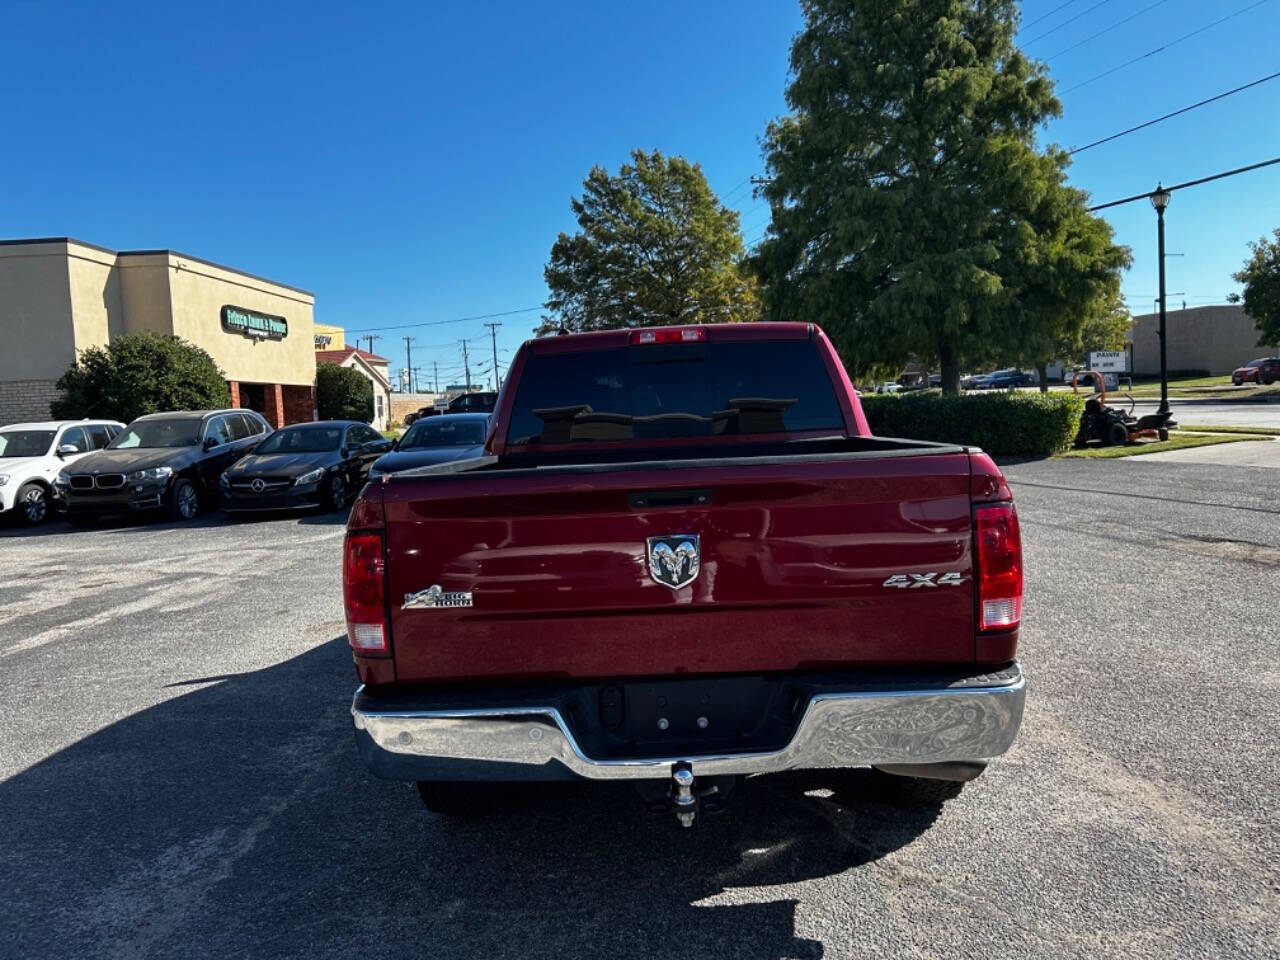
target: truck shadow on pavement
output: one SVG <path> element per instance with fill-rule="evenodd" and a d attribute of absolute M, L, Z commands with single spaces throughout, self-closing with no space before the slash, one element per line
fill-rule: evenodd
<path fill-rule="evenodd" d="M 357 760 L 346 706 L 355 685 L 345 638 L 339 637 L 289 661 L 259 671 L 218 677 L 175 677 L 162 691 L 171 698 L 90 734 L 0 783 L 0 952 L 7 956 L 380 957 L 821 957 L 824 944 L 796 934 L 796 910 L 803 891 L 774 888 L 847 872 L 912 842 L 937 819 L 940 807 L 900 810 L 872 796 L 861 772 L 780 775 L 743 782 L 731 795 L 727 811 L 682 831 L 669 813 L 653 814 L 627 784 L 569 784 L 531 792 L 503 814 L 458 822 L 423 810 L 411 786 L 371 779 Z M 857 945 L 845 943 L 836 952 L 857 953 Z"/>

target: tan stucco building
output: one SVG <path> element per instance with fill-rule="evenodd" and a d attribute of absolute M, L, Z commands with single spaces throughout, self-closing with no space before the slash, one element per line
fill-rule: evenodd
<path fill-rule="evenodd" d="M 1166 313 L 1167 365 L 1170 371 L 1205 370 L 1212 376 L 1227 374 L 1252 359 L 1278 353 L 1277 346 L 1258 346 L 1259 335 L 1253 320 L 1244 313 L 1241 305 L 1198 306 Z M 1160 370 L 1159 353 L 1159 314 L 1133 316 L 1128 336 L 1132 372 L 1139 375 L 1158 375 Z"/>
<path fill-rule="evenodd" d="M 313 330 L 314 294 L 172 250 L 114 251 L 68 238 L 0 241 L 0 333 L 6 348 L 0 352 L 0 423 L 48 418 L 55 383 L 85 347 L 104 345 L 121 334 L 151 331 L 180 336 L 208 351 L 229 381 L 232 405 L 257 409 L 276 425 L 314 419 L 315 348 Z"/>

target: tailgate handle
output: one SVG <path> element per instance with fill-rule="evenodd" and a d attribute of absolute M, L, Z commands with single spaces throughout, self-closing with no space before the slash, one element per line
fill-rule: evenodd
<path fill-rule="evenodd" d="M 698 489 L 666 490 L 628 493 L 628 505 L 634 509 L 656 507 L 677 507 L 702 506 L 710 504 L 713 499 L 713 491 L 710 487 Z"/>

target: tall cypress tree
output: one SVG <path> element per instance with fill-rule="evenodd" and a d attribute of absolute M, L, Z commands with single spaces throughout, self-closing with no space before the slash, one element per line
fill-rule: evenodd
<path fill-rule="evenodd" d="M 1018 11 L 1013 0 L 802 0 L 806 26 L 793 42 L 787 100 L 792 112 L 769 125 L 763 147 L 771 180 L 762 191 L 772 206 L 772 226 L 754 261 L 764 285 L 765 312 L 770 318 L 814 320 L 828 329 L 849 367 L 859 374 L 916 357 L 941 364 L 944 391 L 957 393 L 961 365 L 999 355 L 1031 363 L 1049 359 L 1048 351 L 1115 296 L 1128 250 L 1113 243 L 1110 225 L 1088 213 L 1086 195 L 1066 185 L 1067 151 L 1038 148 L 1035 129 L 1061 111 L 1043 65 L 1028 59 L 1014 45 Z"/>

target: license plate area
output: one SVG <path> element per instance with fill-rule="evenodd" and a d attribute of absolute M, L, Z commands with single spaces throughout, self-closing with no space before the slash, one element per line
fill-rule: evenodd
<path fill-rule="evenodd" d="M 797 697 L 786 683 L 758 676 L 604 684 L 594 689 L 593 696 L 581 697 L 571 712 L 570 725 L 589 757 L 608 758 L 703 755 L 720 751 L 761 751 L 778 749 L 788 742 L 796 724 Z"/>

